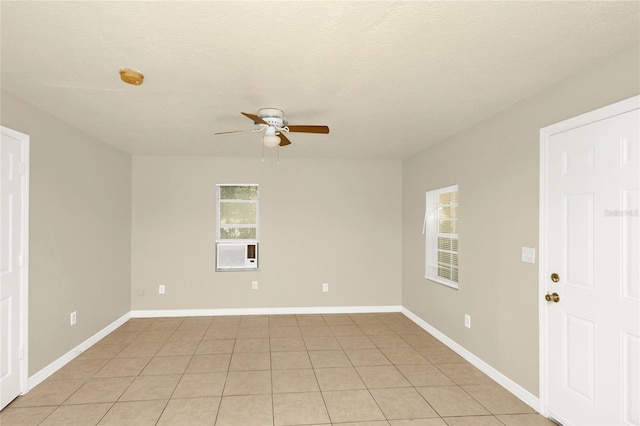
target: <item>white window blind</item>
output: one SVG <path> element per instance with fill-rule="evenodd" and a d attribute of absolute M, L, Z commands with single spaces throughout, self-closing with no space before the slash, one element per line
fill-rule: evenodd
<path fill-rule="evenodd" d="M 459 230 L 458 215 L 459 210 L 458 203 L 458 185 L 448 187 L 426 192 L 425 226 L 426 232 L 426 268 L 425 278 L 458 289 L 458 234 Z"/>

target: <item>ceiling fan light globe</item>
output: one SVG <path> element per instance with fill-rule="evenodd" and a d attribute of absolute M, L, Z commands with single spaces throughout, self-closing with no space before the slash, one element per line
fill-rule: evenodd
<path fill-rule="evenodd" d="M 264 135 L 263 138 L 263 145 L 269 148 L 273 148 L 279 145 L 281 141 L 280 137 L 275 135 Z"/>

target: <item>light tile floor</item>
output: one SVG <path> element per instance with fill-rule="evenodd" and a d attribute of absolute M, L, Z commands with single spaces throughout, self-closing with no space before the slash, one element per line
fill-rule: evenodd
<path fill-rule="evenodd" d="M 18 398 L 0 413 L 0 422 L 3 426 L 32 425 L 114 425 L 118 426 L 177 425 L 257 426 L 261 425 L 424 426 L 500 425 L 505 426 L 552 426 L 552 424 L 400 313 L 378 314 L 292 315 L 132 319 L 89 349 L 25 395 Z"/>

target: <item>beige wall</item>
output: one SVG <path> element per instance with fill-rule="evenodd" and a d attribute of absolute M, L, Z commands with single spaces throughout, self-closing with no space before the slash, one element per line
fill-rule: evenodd
<path fill-rule="evenodd" d="M 543 127 L 640 93 L 639 46 L 633 46 L 597 65 L 565 80 L 470 129 L 405 161 L 403 165 L 403 265 L 402 302 L 405 307 L 533 394 L 538 396 L 538 266 L 521 262 L 521 246 L 538 247 L 538 228 L 539 130 Z M 425 202 L 425 191 L 459 183 L 460 207 L 460 289 L 456 291 L 424 279 L 424 238 L 421 234 Z M 471 314 L 471 330 L 464 328 L 464 314 Z"/>
<path fill-rule="evenodd" d="M 132 310 L 139 310 L 363 306 L 400 305 L 401 229 L 401 161 L 371 161 L 283 159 L 276 165 L 275 152 L 269 150 L 264 163 L 258 158 L 249 159 L 133 157 Z M 254 183 L 260 185 L 260 272 L 215 272 L 215 185 L 221 183 Z M 251 280 L 259 280 L 259 291 L 251 290 Z M 321 293 L 322 282 L 329 282 L 330 292 Z M 166 285 L 166 295 L 158 295 L 159 284 Z"/>
<path fill-rule="evenodd" d="M 7 93 L 2 92 L 2 125 L 30 135 L 30 222 L 29 315 L 29 376 L 34 374 L 130 310 L 130 258 L 131 166 L 130 157 L 98 141 L 94 140 Z M 77 310 L 77 325 L 69 326 L 69 314 Z"/>

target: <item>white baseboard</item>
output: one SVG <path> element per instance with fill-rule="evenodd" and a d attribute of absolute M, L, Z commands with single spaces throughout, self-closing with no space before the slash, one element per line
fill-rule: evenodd
<path fill-rule="evenodd" d="M 275 315 L 308 314 L 325 314 L 348 313 L 373 313 L 402 312 L 402 306 L 342 306 L 340 307 L 294 307 L 272 308 L 243 308 L 221 309 L 197 309 L 175 310 L 137 310 L 131 311 L 131 318 L 183 317 L 204 316 L 222 316 L 245 315 Z"/>
<path fill-rule="evenodd" d="M 467 361 L 506 389 L 536 411 L 541 412 L 540 399 L 513 381 L 454 341 L 432 326 L 410 311 L 403 307 L 401 312 L 422 328 L 458 354 Z"/>
<path fill-rule="evenodd" d="M 27 389 L 25 393 L 39 384 L 75 358 L 84 351 L 115 330 L 131 318 L 131 313 L 128 312 L 77 346 L 27 379 Z"/>

